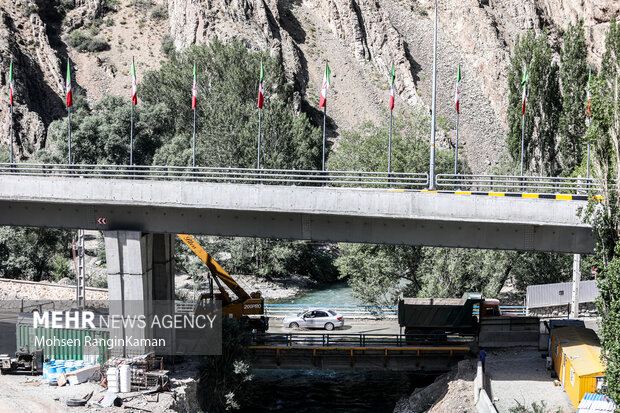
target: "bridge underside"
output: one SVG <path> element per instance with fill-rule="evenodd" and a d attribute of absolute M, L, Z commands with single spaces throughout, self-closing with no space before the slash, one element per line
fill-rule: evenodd
<path fill-rule="evenodd" d="M 252 357 L 252 367 L 258 369 L 288 369 L 361 370 L 385 370 L 435 373 L 449 371 L 454 364 L 468 356 L 468 350 L 449 351 L 451 350 L 426 352 L 417 348 L 341 348 L 331 347 L 325 348 L 293 347 L 252 346 L 250 350 Z"/>
<path fill-rule="evenodd" d="M 595 242 L 591 228 L 583 226 L 547 225 L 518 223 L 404 218 L 319 214 L 275 211 L 258 211 L 141 205 L 107 205 L 60 201 L 56 202 L 12 201 L 0 201 L 0 225 L 102 230 L 127 230 L 148 233 L 183 233 L 230 236 L 294 239 L 327 242 L 344 242 L 512 250 L 589 254 L 593 252 Z"/>

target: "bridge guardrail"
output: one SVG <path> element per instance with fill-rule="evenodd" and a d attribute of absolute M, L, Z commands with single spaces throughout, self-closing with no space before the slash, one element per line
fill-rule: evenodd
<path fill-rule="evenodd" d="M 90 165 L 82 164 L 68 165 L 60 164 L 0 163 L 0 174 L 34 175 L 93 178 L 170 180 L 262 184 L 340 186 L 363 187 L 392 187 L 400 189 L 418 189 L 428 187 L 429 182 L 428 173 L 371 172 L 351 171 L 284 170 L 280 169 L 254 169 L 232 168 L 163 166 Z"/>
<path fill-rule="evenodd" d="M 435 179 L 436 187 L 440 189 L 463 190 L 481 192 L 529 192 L 552 193 L 586 194 L 592 191 L 600 191 L 602 188 L 601 184 L 597 179 L 589 178 L 557 177 L 522 176 L 500 175 L 448 174 L 438 174 Z M 609 183 L 615 185 L 615 182 Z"/>
<path fill-rule="evenodd" d="M 353 318 L 358 317 L 363 318 L 367 317 L 376 318 L 397 318 L 397 306 L 357 305 L 318 305 L 296 304 L 265 304 L 265 314 L 271 317 L 282 317 L 298 313 L 313 308 L 334 309 L 344 316 Z M 526 311 L 525 306 L 520 305 L 516 306 L 504 305 L 499 308 L 504 313 L 511 313 L 519 315 L 525 315 Z M 176 311 L 182 313 L 188 313 L 194 311 L 195 303 L 189 303 L 176 301 Z M 474 305 L 474 315 L 478 315 L 478 307 Z"/>
<path fill-rule="evenodd" d="M 311 308 L 324 309 L 332 309 L 338 312 L 345 317 L 362 317 L 385 318 L 395 318 L 397 315 L 397 306 L 358 305 L 329 305 L 285 304 L 265 304 L 265 310 L 266 314 L 272 317 L 281 317 L 305 311 Z"/>

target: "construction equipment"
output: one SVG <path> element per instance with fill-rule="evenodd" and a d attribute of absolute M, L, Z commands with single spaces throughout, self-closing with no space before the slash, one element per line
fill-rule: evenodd
<path fill-rule="evenodd" d="M 213 288 L 213 282 L 210 283 L 210 291 L 207 293 L 202 293 L 199 298 L 196 307 L 197 310 L 205 303 L 215 300 L 221 300 L 222 304 L 222 313 L 224 317 L 228 317 L 236 319 L 246 323 L 250 329 L 265 332 L 268 328 L 268 317 L 264 317 L 264 300 L 259 292 L 254 292 L 249 294 L 214 260 L 198 243 L 191 235 L 185 234 L 177 234 L 178 237 L 206 264 L 210 271 L 212 280 L 217 284 L 219 291 L 214 293 Z M 233 300 L 222 284 L 229 288 L 237 297 Z"/>
<path fill-rule="evenodd" d="M 0 354 L 0 375 L 15 371 L 23 371 L 40 374 L 42 372 L 43 362 L 43 357 L 42 350 L 35 350 L 31 352 L 24 348 L 20 348 L 15 354 L 14 359 L 7 354 Z"/>

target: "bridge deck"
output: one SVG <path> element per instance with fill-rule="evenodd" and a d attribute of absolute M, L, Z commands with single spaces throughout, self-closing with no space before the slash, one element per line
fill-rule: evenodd
<path fill-rule="evenodd" d="M 572 199 L 573 195 L 554 195 L 555 199 L 503 196 L 471 196 L 452 193 L 431 193 L 389 190 L 389 185 L 367 180 L 361 189 L 350 183 L 343 187 L 299 185 L 285 185 L 286 181 L 261 184 L 191 181 L 191 175 L 185 180 L 164 180 L 165 176 L 158 176 L 156 180 L 141 176 L 81 175 L 79 169 L 61 174 L 0 174 L 0 225 L 35 226 L 74 229 L 127 230 L 151 233 L 177 233 L 309 240 L 323 242 L 360 242 L 367 243 L 579 253 L 592 253 L 596 242 L 591 229 L 577 214 L 585 201 Z"/>

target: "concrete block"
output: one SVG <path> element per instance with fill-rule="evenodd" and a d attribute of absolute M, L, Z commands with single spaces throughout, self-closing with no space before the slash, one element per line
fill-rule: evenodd
<path fill-rule="evenodd" d="M 478 413 L 497 413 L 497 410 L 493 404 L 485 390 L 480 390 L 480 396 L 476 404 L 476 408 Z"/>

